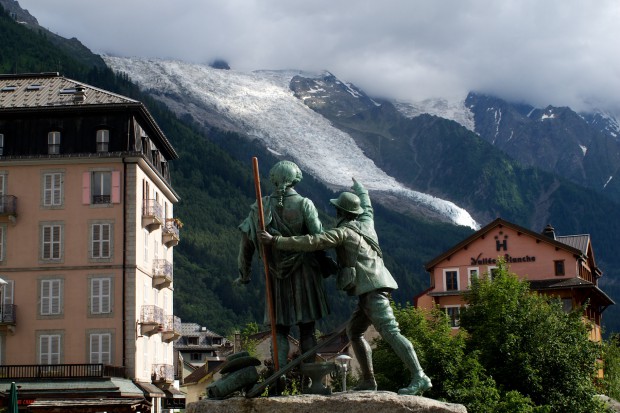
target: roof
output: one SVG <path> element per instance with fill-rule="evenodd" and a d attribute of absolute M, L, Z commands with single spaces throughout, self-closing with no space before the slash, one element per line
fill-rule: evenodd
<path fill-rule="evenodd" d="M 151 406 L 151 403 L 142 398 L 138 399 L 120 398 L 97 398 L 95 399 L 38 399 L 29 405 L 29 409 L 38 408 L 54 408 L 55 410 L 61 408 L 97 407 L 100 408 L 107 407 L 111 408 L 115 407 L 128 406 L 134 407 L 139 406 Z"/>
<path fill-rule="evenodd" d="M 146 122 L 143 126 L 152 131 L 158 138 L 160 148 L 166 155 L 166 159 L 178 159 L 178 155 L 165 135 L 146 108 L 142 103 L 136 100 L 101 89 L 78 81 L 61 76 L 57 71 L 35 74 L 0 74 L 0 113 L 8 113 L 23 112 L 35 110 L 83 110 L 101 108 L 121 109 L 125 110 L 130 109 L 136 110 Z"/>
<path fill-rule="evenodd" d="M 586 256 L 588 252 L 588 247 L 590 240 L 590 234 L 584 234 L 580 235 L 556 236 L 557 241 L 563 243 L 579 250 Z"/>
<path fill-rule="evenodd" d="M 529 281 L 530 289 L 536 291 L 560 290 L 569 289 L 590 289 L 593 295 L 597 296 L 601 304 L 605 306 L 614 305 L 615 303 L 610 297 L 593 283 L 582 279 L 578 277 L 572 278 L 553 279 L 537 280 L 533 280 Z"/>
<path fill-rule="evenodd" d="M 0 109 L 17 108 L 52 107 L 87 105 L 136 104 L 141 104 L 138 101 L 67 78 L 61 76 L 55 72 L 50 73 L 9 75 L 0 75 Z"/>
<path fill-rule="evenodd" d="M 97 394 L 114 394 L 121 397 L 142 397 L 144 392 L 130 380 L 121 378 L 95 379 L 88 380 L 83 378 L 78 380 L 73 379 L 58 379 L 42 380 L 38 379 L 28 380 L 19 380 L 20 393 L 35 394 L 54 394 L 72 392 L 70 393 Z M 9 392 L 11 382 L 4 381 L 0 383 L 0 392 Z"/>
<path fill-rule="evenodd" d="M 557 238 L 562 238 L 562 242 L 558 239 L 554 239 L 540 233 L 535 232 L 510 222 L 498 218 L 485 226 L 454 246 L 425 264 L 425 269 L 430 272 L 432 268 L 445 259 L 449 257 L 462 248 L 475 241 L 475 240 L 484 236 L 495 228 L 503 226 L 511 228 L 518 232 L 524 233 L 539 241 L 547 243 L 578 256 L 586 255 L 587 249 L 585 251 L 570 243 L 574 241 L 575 245 L 579 245 L 583 241 L 581 238 L 573 240 L 571 237 L 590 237 L 587 235 L 556 237 Z"/>

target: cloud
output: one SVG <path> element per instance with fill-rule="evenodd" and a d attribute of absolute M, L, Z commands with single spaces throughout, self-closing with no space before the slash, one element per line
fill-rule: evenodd
<path fill-rule="evenodd" d="M 144 0 L 90 2 L 79 0 L 21 0 L 20 4 L 31 12 L 43 26 L 66 37 L 76 37 L 95 52 L 131 56 L 170 58 L 201 63 L 223 57 L 235 70 L 282 69 L 329 70 L 345 81 L 353 82 L 371 94 L 416 100 L 432 97 L 461 97 L 471 90 L 490 93 L 540 106 L 567 105 L 580 110 L 595 106 L 620 108 L 616 91 L 620 89 L 620 57 L 616 43 L 620 35 L 620 3 L 614 0 L 548 0 L 505 0 L 498 2 L 475 0 L 383 0 L 318 0 L 307 2 L 284 0 L 159 0 L 155 2 Z"/>

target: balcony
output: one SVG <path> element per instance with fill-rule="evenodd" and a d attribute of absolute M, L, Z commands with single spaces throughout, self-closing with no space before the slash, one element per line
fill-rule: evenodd
<path fill-rule="evenodd" d="M 163 209 L 161 205 L 155 200 L 153 199 L 143 200 L 142 222 L 142 226 L 150 232 L 157 229 L 161 227 L 164 221 L 163 216 Z"/>
<path fill-rule="evenodd" d="M 155 288 L 161 289 L 170 286 L 173 280 L 173 265 L 168 261 L 164 259 L 154 259 L 153 262 L 153 283 Z"/>
<path fill-rule="evenodd" d="M 154 305 L 143 305 L 141 308 L 141 314 L 138 323 L 140 326 L 140 331 L 141 335 L 149 336 L 154 334 L 163 330 L 164 316 L 164 312 L 162 308 Z"/>
<path fill-rule="evenodd" d="M 15 223 L 17 215 L 17 198 L 13 195 L 0 195 L 0 222 L 8 222 Z"/>
<path fill-rule="evenodd" d="M 180 337 L 181 333 L 180 331 L 181 327 L 181 319 L 178 317 L 173 315 L 165 316 L 162 334 L 162 340 L 166 342 L 170 342 L 176 340 Z"/>
<path fill-rule="evenodd" d="M 172 384 L 174 380 L 174 366 L 169 364 L 154 364 L 152 374 L 152 382 L 155 384 L 166 384 L 164 385 Z"/>
<path fill-rule="evenodd" d="M 175 218 L 170 219 L 166 219 L 165 225 L 162 229 L 162 241 L 166 247 L 172 247 L 178 245 L 180 240 L 179 231 L 180 229 L 179 220 Z"/>
<path fill-rule="evenodd" d="M 0 376 L 4 379 L 28 379 L 47 378 L 51 377 L 56 378 L 82 378 L 105 377 L 118 377 L 123 378 L 126 376 L 124 367 L 112 366 L 101 364 L 57 364 L 53 365 L 0 365 Z"/>

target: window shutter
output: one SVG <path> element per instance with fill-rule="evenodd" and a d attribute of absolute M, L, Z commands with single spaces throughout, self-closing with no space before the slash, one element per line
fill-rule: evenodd
<path fill-rule="evenodd" d="M 92 257 L 95 258 L 100 258 L 101 256 L 101 225 L 99 224 L 93 224 L 92 227 Z"/>
<path fill-rule="evenodd" d="M 112 174 L 112 191 L 111 202 L 114 203 L 120 203 L 120 171 L 113 171 Z"/>
<path fill-rule="evenodd" d="M 61 241 L 60 226 L 53 226 L 52 228 L 51 226 L 52 234 L 52 254 L 51 258 L 56 259 L 60 259 L 61 257 L 60 246 L 61 248 Z"/>
<path fill-rule="evenodd" d="M 40 364 L 44 365 L 51 364 L 50 361 L 50 336 L 41 336 L 40 339 Z"/>
<path fill-rule="evenodd" d="M 53 188 L 52 201 L 53 205 L 60 205 L 61 203 L 61 194 L 62 174 L 58 173 L 57 174 L 53 174 Z"/>
<path fill-rule="evenodd" d="M 4 259 L 4 227 L 0 227 L 0 261 L 3 261 Z"/>
<path fill-rule="evenodd" d="M 101 279 L 101 310 L 100 308 L 101 313 L 110 313 L 111 309 L 111 279 Z"/>
<path fill-rule="evenodd" d="M 60 314 L 61 296 L 61 291 L 60 280 L 53 280 L 51 283 L 51 314 Z"/>
<path fill-rule="evenodd" d="M 10 280 L 6 281 L 8 282 L 4 287 L 3 303 L 0 304 L 13 304 L 14 300 L 14 281 Z"/>
<path fill-rule="evenodd" d="M 48 174 L 44 175 L 44 205 L 47 206 L 52 205 L 52 187 L 53 177 L 51 174 Z"/>
<path fill-rule="evenodd" d="M 100 279 L 91 279 L 91 313 L 96 314 L 101 313 L 101 298 L 102 292 L 101 290 Z"/>
<path fill-rule="evenodd" d="M 83 204 L 87 205 L 91 203 L 91 193 L 90 188 L 91 180 L 91 176 L 89 172 L 85 172 L 83 173 L 82 182 L 82 200 Z"/>
<path fill-rule="evenodd" d="M 110 257 L 110 244 L 111 240 L 110 239 L 111 233 L 110 228 L 110 224 L 104 224 L 102 225 L 101 226 L 101 257 L 108 258 Z"/>
<path fill-rule="evenodd" d="M 100 346 L 101 350 L 100 352 L 101 356 L 100 358 L 100 362 L 107 365 L 111 364 L 111 335 L 108 333 L 104 334 L 101 334 L 101 342 Z"/>
<path fill-rule="evenodd" d="M 51 292 L 50 285 L 50 281 L 44 279 L 41 283 L 41 307 L 40 311 L 42 315 L 46 315 L 50 314 L 50 303 L 51 297 L 50 299 Z"/>
<path fill-rule="evenodd" d="M 100 363 L 100 335 L 98 334 L 91 334 L 90 337 L 90 363 L 95 364 Z"/>
<path fill-rule="evenodd" d="M 60 362 L 60 336 L 58 335 L 54 335 L 50 337 L 51 344 L 50 355 L 50 364 L 59 364 Z"/>

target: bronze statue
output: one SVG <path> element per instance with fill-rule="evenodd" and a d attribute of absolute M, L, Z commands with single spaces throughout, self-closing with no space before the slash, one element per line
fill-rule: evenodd
<path fill-rule="evenodd" d="M 323 233 L 289 237 L 283 234 L 274 236 L 265 231 L 259 231 L 260 241 L 278 251 L 313 251 L 335 248 L 339 267 L 336 285 L 351 295 L 359 297 L 358 305 L 352 315 L 347 327 L 347 332 L 362 372 L 362 380 L 354 390 L 376 390 L 377 386 L 374 375 L 371 348 L 363 336 L 368 327 L 372 324 L 383 338 L 392 348 L 411 372 L 411 381 L 409 386 L 399 390 L 399 394 L 412 395 L 418 394 L 432 387 L 431 380 L 423 371 L 411 342 L 401 334 L 390 305 L 389 292 L 399 287 L 384 264 L 374 225 L 374 215 L 368 192 L 360 183 L 353 179 L 353 192 L 343 192 L 337 198 L 329 201 L 335 206 L 338 220 L 336 227 Z"/>
<path fill-rule="evenodd" d="M 288 337 L 291 326 L 298 325 L 300 332 L 300 345 L 302 353 L 316 346 L 315 321 L 329 314 L 319 259 L 327 258 L 311 252 L 282 251 L 273 249 L 267 253 L 268 269 L 275 313 L 275 321 L 277 356 L 279 366 L 286 366 L 289 349 Z M 266 230 L 273 234 L 284 236 L 293 236 L 322 233 L 323 228 L 316 209 L 312 201 L 298 194 L 293 188 L 302 178 L 302 172 L 295 163 L 288 161 L 280 161 L 273 166 L 270 172 L 270 180 L 276 189 L 271 195 L 262 198 Z M 257 235 L 259 229 L 258 220 L 258 206 L 255 202 L 248 216 L 239 227 L 242 232 L 238 258 L 239 278 L 235 279 L 235 284 L 248 284 L 251 277 L 251 264 L 254 253 L 259 246 Z M 265 313 L 265 323 L 269 322 L 269 312 L 266 304 Z M 308 361 L 313 362 L 315 357 L 309 357 Z"/>

